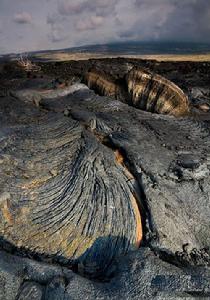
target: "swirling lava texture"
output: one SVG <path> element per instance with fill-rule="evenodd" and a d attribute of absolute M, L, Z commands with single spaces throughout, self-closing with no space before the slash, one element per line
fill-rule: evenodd
<path fill-rule="evenodd" d="M 142 238 L 141 219 L 135 197 L 135 181 L 132 176 L 124 166 L 122 161 L 118 159 L 115 152 L 101 143 L 91 130 L 86 129 L 75 120 L 65 117 L 61 114 L 44 113 L 40 112 L 37 118 L 31 122 L 5 128 L 2 123 L 0 144 L 1 150 L 1 158 L 0 181 L 1 189 L 0 212 L 0 234 L 8 241 L 17 247 L 26 249 L 40 254 L 53 255 L 77 262 L 88 274 L 103 273 L 112 262 L 115 257 L 138 247 Z M 21 97 L 26 101 L 27 92 L 20 92 Z M 52 98 L 54 92 L 48 92 L 48 96 Z M 33 91 L 34 95 L 39 95 L 39 91 Z"/>
<path fill-rule="evenodd" d="M 106 96 L 100 97 L 83 84 L 51 89 L 48 79 L 44 79 L 41 85 L 38 79 L 22 81 L 22 86 L 0 100 L 0 235 L 5 241 L 30 254 L 49 256 L 77 267 L 81 274 L 91 277 L 103 277 L 107 270 L 111 271 L 115 259 L 139 247 L 144 236 L 146 241 L 152 236 L 159 247 L 175 252 L 188 240 L 195 248 L 200 249 L 209 245 L 209 183 L 209 128 L 201 122 L 196 122 L 188 118 L 175 118 L 189 112 L 188 99 L 178 87 L 158 75 L 152 76 L 143 70 L 133 68 L 124 79 L 127 84 L 127 92 L 119 83 L 108 84 L 110 77 L 92 76 L 90 71 L 88 86 L 97 88 Z M 125 100 L 126 92 L 129 97 Z"/>

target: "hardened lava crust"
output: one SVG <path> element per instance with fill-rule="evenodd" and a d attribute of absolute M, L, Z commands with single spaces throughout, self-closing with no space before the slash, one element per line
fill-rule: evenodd
<path fill-rule="evenodd" d="M 180 65 L 165 63 L 162 68 L 166 73 L 158 73 L 159 63 L 133 60 L 108 59 L 62 63 L 37 63 L 36 71 L 26 72 L 13 62 L 2 63 L 0 82 L 0 275 L 0 299 L 28 299 L 28 294 L 35 299 L 173 299 L 179 297 L 209 296 L 210 260 L 209 256 L 210 236 L 210 182 L 210 131 L 208 105 L 210 101 L 210 86 L 202 85 L 188 74 L 185 85 L 181 85 L 173 77 L 176 70 L 180 72 Z M 208 73 L 203 71 L 203 84 L 208 81 Z M 202 70 L 210 67 L 205 65 Z"/>

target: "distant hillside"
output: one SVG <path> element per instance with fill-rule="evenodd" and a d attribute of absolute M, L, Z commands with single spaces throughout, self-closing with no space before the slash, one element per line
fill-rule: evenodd
<path fill-rule="evenodd" d="M 187 43 L 169 42 L 160 43 L 156 42 L 126 42 L 122 43 L 114 43 L 98 45 L 87 45 L 87 46 L 71 48 L 62 50 L 67 51 L 76 52 L 101 53 L 113 54 L 134 55 L 140 55 L 173 54 L 202 54 L 210 52 L 210 44 Z"/>

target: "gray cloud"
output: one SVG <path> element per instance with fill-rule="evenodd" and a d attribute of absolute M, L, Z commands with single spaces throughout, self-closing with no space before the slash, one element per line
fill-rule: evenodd
<path fill-rule="evenodd" d="M 89 19 L 85 20 L 79 20 L 76 24 L 76 29 L 79 31 L 81 31 L 94 30 L 103 25 L 104 21 L 104 17 L 100 16 L 91 16 Z"/>
<path fill-rule="evenodd" d="M 61 15 L 76 15 L 84 13 L 92 13 L 94 12 L 100 15 L 107 15 L 111 13 L 115 10 L 115 6 L 119 0 L 93 0 L 79 1 L 75 1 L 73 4 L 71 0 L 64 0 L 66 1 L 59 2 L 58 5 L 58 10 Z"/>
<path fill-rule="evenodd" d="M 67 38 L 67 34 L 65 28 L 62 23 L 63 20 L 64 19 L 57 14 L 55 12 L 54 14 L 48 15 L 47 18 L 46 22 L 50 27 L 50 31 L 48 35 L 49 40 L 53 43 L 57 43 L 63 41 Z M 51 0 L 47 0 L 45 1 L 49 1 Z"/>
<path fill-rule="evenodd" d="M 47 17 L 47 21 L 46 19 L 47 24 L 53 25 L 54 24 L 57 22 L 59 22 L 59 19 L 57 15 L 55 14 L 49 15 L 48 13 Z M 45 1 L 49 1 L 51 0 L 47 0 Z"/>
<path fill-rule="evenodd" d="M 0 0 L 0 37 L 1 47 L 0 52 L 25 51 L 44 49 L 64 48 L 88 44 L 135 40 L 138 41 L 164 41 L 168 40 L 181 41 L 210 42 L 210 0 L 99 0 L 20 0 L 16 1 L 12 0 Z"/>
<path fill-rule="evenodd" d="M 208 0 L 166 0 L 159 0 L 155 1 L 151 0 L 135 0 L 134 4 L 139 14 L 130 24 L 127 29 L 123 28 L 119 31 L 119 36 L 124 39 L 149 40 L 164 40 L 206 42 L 210 42 L 210 1 Z"/>
<path fill-rule="evenodd" d="M 67 37 L 66 33 L 62 25 L 60 24 L 51 24 L 51 31 L 48 36 L 50 40 L 54 43 L 57 43 L 65 40 Z"/>
<path fill-rule="evenodd" d="M 15 22 L 19 24 L 28 24 L 32 23 L 32 17 L 30 13 L 26 12 L 22 12 L 20 13 L 16 13 L 13 18 L 14 22 Z"/>

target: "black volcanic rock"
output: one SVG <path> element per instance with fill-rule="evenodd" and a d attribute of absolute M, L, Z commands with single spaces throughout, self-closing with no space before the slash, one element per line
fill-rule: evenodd
<path fill-rule="evenodd" d="M 209 194 L 210 150 L 209 125 L 208 120 L 194 120 L 188 116 L 183 118 L 147 112 L 107 96 L 100 96 L 80 82 L 72 86 L 52 88 L 52 78 L 45 77 L 41 80 L 24 78 L 6 82 L 0 101 L 0 230 L 1 237 L 0 270 L 2 299 L 23 298 L 34 291 L 45 299 L 51 297 L 67 299 L 134 299 L 145 298 L 149 299 L 184 296 L 188 293 L 209 297 L 208 280 L 209 276 L 210 216 Z M 117 80 L 117 64 L 113 64 L 111 77 L 113 81 Z M 74 274 L 69 268 L 79 275 Z M 124 79 L 126 74 L 124 67 Z"/>

